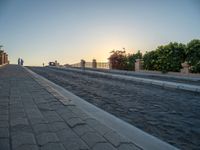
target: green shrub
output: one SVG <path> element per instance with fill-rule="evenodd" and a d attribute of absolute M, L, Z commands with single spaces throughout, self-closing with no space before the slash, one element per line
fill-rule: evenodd
<path fill-rule="evenodd" d="M 189 64 L 191 67 L 191 72 L 196 73 L 200 73 L 200 40 L 196 39 L 195 39 L 191 41 L 187 44 L 186 53 L 186 60 Z"/>

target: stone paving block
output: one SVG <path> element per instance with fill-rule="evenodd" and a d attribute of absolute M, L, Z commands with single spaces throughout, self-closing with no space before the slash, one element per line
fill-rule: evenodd
<path fill-rule="evenodd" d="M 73 112 L 65 107 L 63 108 L 55 111 L 60 115 L 62 115 L 63 113 L 63 115 L 72 113 Z"/>
<path fill-rule="evenodd" d="M 111 131 L 107 133 L 103 136 L 108 140 L 108 141 L 116 147 L 117 147 L 122 143 L 130 143 L 130 141 L 124 137 L 120 135 L 114 131 Z"/>
<path fill-rule="evenodd" d="M 47 102 L 42 96 L 40 97 L 34 97 L 34 100 L 36 104 L 48 103 Z"/>
<path fill-rule="evenodd" d="M 101 136 L 97 133 L 95 132 L 89 132 L 85 134 L 81 137 L 90 147 L 92 147 L 97 143 L 102 143 L 107 141 Z"/>
<path fill-rule="evenodd" d="M 21 113 L 10 113 L 10 120 L 13 120 L 19 118 L 25 118 L 26 116 L 27 115 L 23 112 L 19 112 Z"/>
<path fill-rule="evenodd" d="M 63 105 L 68 106 L 75 106 L 75 104 L 73 103 L 74 102 L 69 99 L 65 99 L 67 98 L 63 99 L 59 99 L 59 100 Z"/>
<path fill-rule="evenodd" d="M 80 109 L 76 107 L 72 107 L 71 110 L 74 114 L 75 114 L 80 118 L 84 120 L 92 117 L 90 117 L 90 116 Z"/>
<path fill-rule="evenodd" d="M 35 117 L 33 118 L 29 118 L 30 121 L 32 125 L 37 124 L 44 124 L 49 122 L 43 118 L 39 117 Z"/>
<path fill-rule="evenodd" d="M 56 122 L 61 121 L 62 123 L 63 119 L 54 111 L 46 111 L 44 112 L 43 113 L 43 114 L 46 120 L 48 120 L 48 122 Z"/>
<path fill-rule="evenodd" d="M 6 114 L 2 115 L 0 115 L 0 120 L 8 121 L 8 115 Z"/>
<path fill-rule="evenodd" d="M 66 121 L 69 126 L 73 128 L 74 127 L 78 125 L 83 125 L 86 123 L 84 121 L 79 118 L 72 118 L 68 120 L 66 120 Z"/>
<path fill-rule="evenodd" d="M 36 136 L 37 141 L 40 146 L 43 145 L 47 144 L 48 143 L 54 143 L 59 141 L 59 140 L 56 134 L 55 133 L 47 132 L 45 133 L 41 133 L 40 135 Z"/>
<path fill-rule="evenodd" d="M 108 143 L 98 143 L 91 149 L 94 150 L 118 150 L 115 148 L 110 144 Z"/>
<path fill-rule="evenodd" d="M 74 132 L 78 135 L 81 136 L 88 132 L 94 132 L 94 129 L 93 129 L 86 124 L 82 125 L 78 125 L 73 128 Z"/>
<path fill-rule="evenodd" d="M 22 119 L 25 115 L 25 111 L 20 111 L 16 112 L 10 111 L 10 116 L 12 117 L 16 117 L 17 118 L 18 117 L 22 117 Z M 14 119 L 16 118 L 14 118 L 12 118 Z"/>
<path fill-rule="evenodd" d="M 32 129 L 30 125 L 25 125 L 19 124 L 21 125 L 12 126 L 11 129 L 11 133 L 13 134 L 17 134 L 19 132 L 23 132 L 32 133 Z"/>
<path fill-rule="evenodd" d="M 26 114 L 27 112 L 28 117 L 42 117 L 42 115 L 40 111 L 39 110 L 38 108 L 37 110 L 37 106 L 36 108 L 26 109 Z"/>
<path fill-rule="evenodd" d="M 64 146 L 62 144 L 58 143 L 49 143 L 45 145 L 40 148 L 40 150 L 65 150 Z"/>
<path fill-rule="evenodd" d="M 89 148 L 85 142 L 84 142 L 79 138 L 69 138 L 68 140 L 64 141 L 62 141 L 62 143 L 67 150 L 69 149 L 70 150 L 88 150 Z"/>
<path fill-rule="evenodd" d="M 109 130 L 111 129 L 106 126 L 102 124 L 95 119 L 91 118 L 87 119 L 85 121 L 87 124 L 88 125 L 97 131 L 98 131 L 99 134 L 103 135 L 108 132 L 111 131 Z"/>
<path fill-rule="evenodd" d="M 12 141 L 12 145 L 13 149 L 14 149 L 20 146 L 25 145 L 35 145 L 36 143 L 34 136 L 32 133 L 28 133 L 22 132 L 24 133 L 18 133 L 14 135 L 11 135 Z"/>
<path fill-rule="evenodd" d="M 8 106 L 4 106 L 0 105 L 0 109 L 3 110 L 8 110 Z"/>
<path fill-rule="evenodd" d="M 9 129 L 7 128 L 0 128 L 0 138 L 8 138 L 9 136 Z"/>
<path fill-rule="evenodd" d="M 133 144 L 121 144 L 118 148 L 118 150 L 143 150 L 141 149 L 135 145 Z"/>
<path fill-rule="evenodd" d="M 32 125 L 33 130 L 35 133 L 36 134 L 42 134 L 40 133 L 50 132 L 51 131 L 49 125 L 47 124 L 34 124 L 36 125 Z"/>
<path fill-rule="evenodd" d="M 22 125 L 28 125 L 28 120 L 25 118 L 15 118 L 17 119 L 12 119 L 11 122 L 11 126 Z"/>
<path fill-rule="evenodd" d="M 64 113 L 63 113 L 60 115 L 63 119 L 64 120 L 67 122 L 69 119 L 73 118 L 77 118 L 77 115 L 73 114 L 75 113 L 70 112 L 66 112 Z"/>
<path fill-rule="evenodd" d="M 8 128 L 9 126 L 9 125 L 8 121 L 2 120 L 0 120 L 0 128 L 3 127 Z"/>
<path fill-rule="evenodd" d="M 64 122 L 54 122 L 50 124 L 51 131 L 55 132 L 66 129 L 70 129 L 66 123 Z"/>
<path fill-rule="evenodd" d="M 57 99 L 53 97 L 51 98 L 49 98 L 47 99 L 48 103 L 53 103 L 57 101 Z"/>
<path fill-rule="evenodd" d="M 52 95 L 48 92 L 45 96 L 44 94 L 44 99 L 48 101 L 49 103 L 49 99 L 55 99 L 56 100 L 53 95 Z"/>
<path fill-rule="evenodd" d="M 61 130 L 56 133 L 60 141 L 65 141 L 70 139 L 71 138 L 78 138 L 78 136 L 70 129 L 63 129 L 65 130 Z"/>
<path fill-rule="evenodd" d="M 39 150 L 39 147 L 36 145 L 24 145 L 20 146 L 17 148 L 13 150 Z"/>
<path fill-rule="evenodd" d="M 10 150 L 10 148 L 9 139 L 7 138 L 0 138 L 0 150 Z"/>
<path fill-rule="evenodd" d="M 61 104 L 50 104 L 50 107 L 55 110 L 58 110 L 63 108 L 65 106 Z"/>
<path fill-rule="evenodd" d="M 40 111 L 49 111 L 53 110 L 48 103 L 41 103 L 43 104 L 39 104 L 38 107 Z"/>
<path fill-rule="evenodd" d="M 24 106 L 25 109 L 28 110 L 34 109 L 38 109 L 37 106 L 33 101 L 29 102 L 25 101 L 27 102 L 23 102 Z"/>
<path fill-rule="evenodd" d="M 8 110 L 0 110 L 0 114 L 3 115 L 8 115 L 9 111 L 8 113 Z"/>
<path fill-rule="evenodd" d="M 0 108 L 3 107 L 9 108 L 8 107 L 8 103 L 9 105 L 8 101 L 5 101 L 1 100 L 0 103 Z"/>
<path fill-rule="evenodd" d="M 23 112 L 24 111 L 24 107 L 20 105 L 21 106 L 15 105 L 10 105 L 10 112 Z"/>

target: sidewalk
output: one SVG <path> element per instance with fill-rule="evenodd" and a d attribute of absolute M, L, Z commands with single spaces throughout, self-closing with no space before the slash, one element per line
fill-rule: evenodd
<path fill-rule="evenodd" d="M 39 150 L 37 149 L 46 150 L 77 150 L 81 149 L 84 150 L 88 149 L 101 150 L 123 150 L 130 149 L 137 150 L 141 149 L 127 139 L 121 136 L 106 126 L 97 121 L 96 119 L 92 118 L 83 112 L 73 104 L 64 104 L 59 101 L 64 99 L 64 97 L 50 88 L 48 90 L 40 85 L 33 79 L 31 77 L 29 73 L 21 67 L 14 65 L 9 65 L 0 71 L 0 150 Z"/>

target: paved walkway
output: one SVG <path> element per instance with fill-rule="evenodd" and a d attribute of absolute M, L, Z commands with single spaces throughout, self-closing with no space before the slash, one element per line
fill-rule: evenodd
<path fill-rule="evenodd" d="M 139 150 L 140 148 L 130 141 L 88 115 L 81 110 L 75 105 L 70 103 L 66 103 L 67 99 L 55 91 L 50 87 L 43 87 L 31 77 L 27 71 L 21 67 L 14 65 L 9 65 L 0 69 L 0 150 L 39 150 L 37 149 L 46 150 L 84 150 L 88 149 L 99 150 Z"/>

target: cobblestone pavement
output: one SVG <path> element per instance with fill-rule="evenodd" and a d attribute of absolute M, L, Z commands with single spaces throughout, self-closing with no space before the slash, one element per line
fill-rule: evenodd
<path fill-rule="evenodd" d="M 200 146 L 200 102 L 200 94 L 196 93 L 189 92 L 171 89 L 164 89 L 159 87 L 146 84 L 141 84 L 133 82 L 129 82 L 122 80 L 110 79 L 112 78 L 91 75 L 84 73 L 78 73 L 71 71 L 62 71 L 53 69 L 45 68 L 38 68 L 36 67 L 31 69 L 41 75 L 56 83 L 91 103 L 111 113 L 125 121 L 130 123 L 147 132 L 179 148 L 187 150 L 190 149 L 197 150 Z"/>
<path fill-rule="evenodd" d="M 37 82 L 31 78 L 30 74 L 21 67 L 14 65 L 10 65 L 0 69 L 0 150 L 72 150 L 139 150 L 140 148 L 135 145 L 130 141 L 86 114 L 74 105 L 69 105 L 61 103 L 62 95 L 54 91 L 50 88 L 43 87 Z"/>

